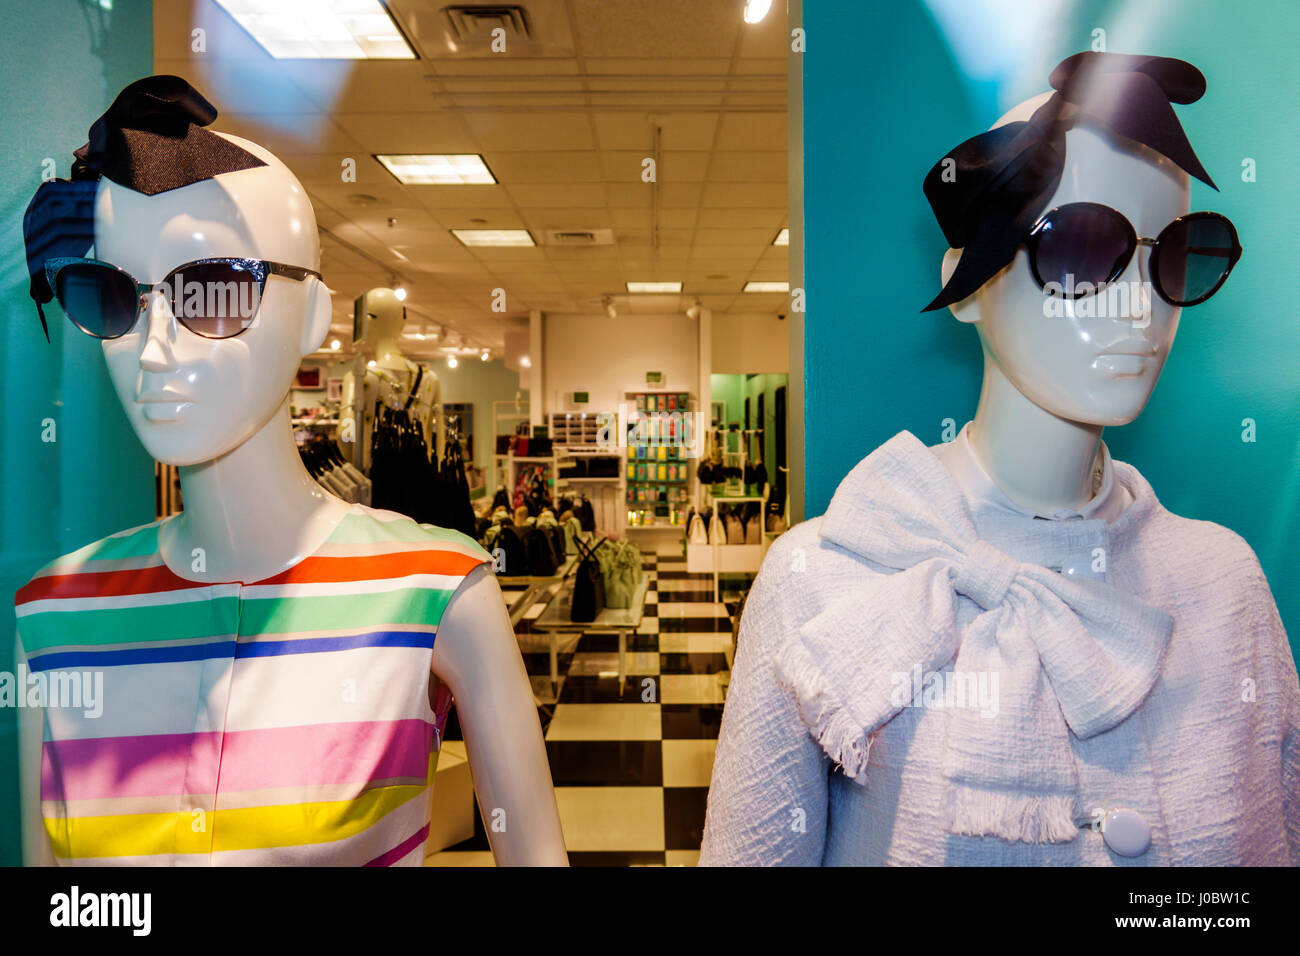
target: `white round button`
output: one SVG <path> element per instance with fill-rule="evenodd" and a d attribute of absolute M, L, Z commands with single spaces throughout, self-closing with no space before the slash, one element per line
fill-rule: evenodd
<path fill-rule="evenodd" d="M 1091 554 L 1086 553 L 1076 555 L 1065 560 L 1061 568 L 1062 575 L 1104 580 L 1105 572 L 1097 573 L 1093 568 L 1094 560 Z"/>
<path fill-rule="evenodd" d="M 1104 840 L 1111 850 L 1123 857 L 1137 857 L 1146 852 L 1151 843 L 1151 828 L 1143 816 L 1134 810 L 1121 808 L 1109 812 L 1103 820 L 1101 827 Z"/>

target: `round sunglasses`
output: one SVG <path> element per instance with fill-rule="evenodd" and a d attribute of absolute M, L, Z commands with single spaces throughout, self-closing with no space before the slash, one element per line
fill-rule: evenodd
<path fill-rule="evenodd" d="M 1140 244 L 1151 246 L 1150 273 L 1154 288 L 1163 300 L 1174 306 L 1193 306 L 1211 297 L 1220 288 L 1243 253 L 1234 225 L 1225 217 L 1215 212 L 1194 212 L 1171 221 L 1154 239 L 1139 236 L 1127 217 L 1111 207 L 1091 202 L 1076 202 L 1053 208 L 1042 216 L 1025 237 L 1031 271 L 1039 286 L 1050 294 L 1077 298 L 1096 293 L 1122 275 Z"/>
<path fill-rule="evenodd" d="M 239 258 L 204 258 L 176 266 L 158 283 L 141 283 L 120 267 L 102 261 L 84 258 L 55 258 L 44 263 L 47 280 L 64 312 L 75 325 L 85 333 L 99 339 L 117 339 L 131 330 L 147 305 L 149 294 L 160 290 L 166 298 L 176 319 L 189 330 L 205 338 L 221 339 L 235 337 L 248 329 L 257 313 L 268 277 L 272 274 L 299 281 L 312 277 L 322 279 L 320 272 L 266 260 Z"/>

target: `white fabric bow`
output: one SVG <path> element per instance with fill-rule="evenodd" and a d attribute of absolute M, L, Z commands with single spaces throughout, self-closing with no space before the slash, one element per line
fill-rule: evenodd
<path fill-rule="evenodd" d="M 995 706 L 948 706 L 942 817 L 946 832 L 1035 843 L 1072 841 L 1079 832 L 1078 775 L 1069 734 L 1085 739 L 1118 725 L 1136 709 L 1157 679 L 1173 624 L 1171 616 L 1104 581 L 1070 578 L 1042 566 L 1016 560 L 980 539 L 964 497 L 938 459 L 910 433 L 902 432 L 860 463 L 840 486 L 822 522 L 821 537 L 896 572 L 871 575 L 805 624 L 783 649 L 775 665 L 779 682 L 793 693 L 803 718 L 824 750 L 858 783 L 865 784 L 870 735 L 912 701 L 912 675 L 939 672 L 951 661 L 956 688 L 996 687 Z M 957 622 L 958 594 L 973 600 L 981 610 L 959 633 Z M 1057 522 L 1032 522 L 1036 530 Z"/>

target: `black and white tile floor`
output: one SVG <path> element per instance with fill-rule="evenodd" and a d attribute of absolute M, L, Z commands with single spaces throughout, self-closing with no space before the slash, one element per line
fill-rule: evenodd
<path fill-rule="evenodd" d="M 626 679 L 621 689 L 617 677 L 617 637 L 587 634 L 560 644 L 559 671 L 563 677 L 555 707 L 539 707 L 562 826 L 571 865 L 693 865 L 697 860 L 703 829 L 706 796 L 721 718 L 732 626 L 726 606 L 714 603 L 711 574 L 688 574 L 683 557 L 649 556 L 644 561 L 650 580 L 642 626 L 628 644 Z M 492 865 L 492 858 L 480 818 L 473 838 L 427 858 L 429 865 Z M 527 668 L 538 687 L 549 684 L 548 642 L 544 636 L 529 633 L 527 622 L 541 612 L 535 609 L 519 625 L 519 638 Z"/>

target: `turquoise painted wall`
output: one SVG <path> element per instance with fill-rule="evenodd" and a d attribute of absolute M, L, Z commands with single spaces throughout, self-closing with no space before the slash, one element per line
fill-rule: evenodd
<path fill-rule="evenodd" d="M 48 310 L 52 343 L 46 344 L 29 297 L 21 227 L 24 209 L 41 180 L 42 160 L 54 158 L 58 177 L 70 174 L 71 151 L 86 142 L 88 128 L 125 84 L 152 72 L 152 0 L 113 0 L 111 12 L 84 0 L 0 0 L 0 59 L 5 95 L 0 101 L 0 314 L 3 318 L 2 395 L 0 477 L 0 589 L 7 609 L 0 616 L 0 670 L 14 671 L 12 594 L 35 570 L 52 558 L 110 533 L 153 520 L 154 503 L 152 463 L 132 433 L 109 382 L 99 344 L 72 329 L 55 306 Z M 20 862 L 16 760 L 16 711 L 0 709 L 0 865 Z M 54 421 L 54 442 L 41 440 L 46 418 Z"/>
<path fill-rule="evenodd" d="M 1244 536 L 1259 554 L 1295 648 L 1300 641 L 1300 514 L 1300 311 L 1292 294 L 1300 181 L 1294 169 L 1300 138 L 1294 112 L 1300 89 L 1294 42 L 1300 34 L 1300 5 L 1291 0 L 1257 0 L 1245 6 L 1216 0 L 1124 0 L 1113 2 L 942 0 L 873 3 L 867 18 L 858 0 L 821 0 L 803 6 L 809 51 L 804 55 L 805 332 L 807 515 L 823 512 L 838 481 L 863 456 L 903 428 L 934 444 L 946 417 L 962 423 L 974 414 L 982 368 L 976 334 L 944 313 L 919 313 L 938 289 L 939 264 L 946 245 L 920 188 L 924 174 L 950 147 L 991 125 L 1006 108 L 1048 87 L 1047 74 L 1060 58 L 1091 46 L 1094 30 L 1105 30 L 1108 51 L 1178 56 L 1197 65 L 1207 77 L 1207 95 L 1195 105 L 1176 107 L 1190 140 L 1223 192 L 1193 182 L 1191 208 L 1220 210 L 1237 224 L 1247 254 L 1217 298 L 1184 313 L 1177 342 L 1151 403 L 1136 423 L 1105 433 L 1114 455 L 1139 467 L 1172 512 L 1225 525 Z M 1242 182 L 1242 159 L 1256 160 L 1257 182 Z M 1257 422 L 1257 442 L 1242 442 L 1244 418 Z M 871 33 L 843 29 L 844 22 L 863 22 Z M 1057 11 L 1046 22 L 1031 23 L 1044 9 Z"/>

